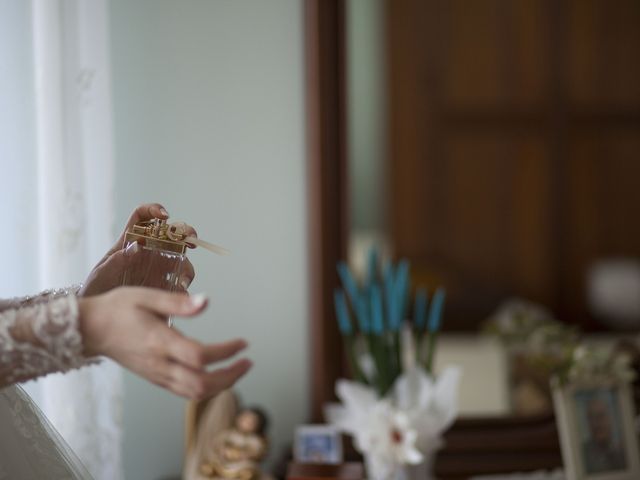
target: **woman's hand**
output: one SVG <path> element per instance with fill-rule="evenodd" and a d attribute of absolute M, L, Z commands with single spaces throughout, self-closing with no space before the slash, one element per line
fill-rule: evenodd
<path fill-rule="evenodd" d="M 191 297 L 181 294 L 165 292 L 157 289 L 130 287 L 120 287 L 105 294 L 79 299 L 80 324 L 85 346 L 85 354 L 89 356 L 102 355 L 108 356 L 135 373 L 150 381 L 186 398 L 200 399 L 210 397 L 231 386 L 251 368 L 251 362 L 247 359 L 241 359 L 224 368 L 208 371 L 207 366 L 228 359 L 246 347 L 246 342 L 240 339 L 218 344 L 203 344 L 188 338 L 166 325 L 166 317 L 173 315 L 190 317 L 198 314 L 206 307 L 207 301 L 203 296 L 198 295 Z"/>
<path fill-rule="evenodd" d="M 96 295 L 106 292 L 121 285 L 122 274 L 133 260 L 139 248 L 137 244 L 132 244 L 127 250 L 123 249 L 125 233 L 136 223 L 156 218 L 167 219 L 169 214 L 162 205 L 156 203 L 140 205 L 131 215 L 121 235 L 112 247 L 98 263 L 90 273 L 79 293 L 81 297 Z M 181 275 L 178 284 L 178 291 L 186 291 L 195 276 L 194 267 L 188 259 L 183 264 Z M 186 225 L 186 234 L 197 237 L 197 233 L 193 227 Z M 192 244 L 189 248 L 196 248 Z"/>

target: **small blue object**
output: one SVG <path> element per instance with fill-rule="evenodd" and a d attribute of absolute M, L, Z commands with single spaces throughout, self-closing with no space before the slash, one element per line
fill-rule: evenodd
<path fill-rule="evenodd" d="M 378 281 L 378 254 L 377 250 L 374 245 L 369 251 L 368 263 L 367 280 L 367 285 L 372 285 Z"/>
<path fill-rule="evenodd" d="M 334 292 L 334 302 L 337 319 L 339 328 L 342 334 L 347 336 L 352 334 L 353 330 L 348 311 L 345 294 L 342 290 L 336 289 Z"/>
<path fill-rule="evenodd" d="M 425 288 L 419 288 L 416 292 L 415 298 L 414 309 L 414 324 L 417 329 L 423 331 L 426 327 L 426 312 L 428 300 L 427 294 Z"/>
<path fill-rule="evenodd" d="M 373 285 L 371 288 L 370 302 L 371 306 L 371 329 L 373 334 L 377 335 L 381 335 L 384 330 L 383 319 L 383 305 L 381 291 L 379 285 Z"/>
<path fill-rule="evenodd" d="M 356 282 L 349 269 L 349 268 L 345 262 L 338 262 L 337 269 L 345 290 L 354 308 L 357 308 L 357 300 L 359 296 L 359 290 Z"/>
<path fill-rule="evenodd" d="M 355 309 L 360 331 L 366 334 L 370 333 L 371 329 L 371 323 L 369 317 L 369 313 L 368 296 L 363 294 L 358 297 L 355 304 Z"/>
<path fill-rule="evenodd" d="M 394 271 L 392 263 L 388 262 L 385 267 L 384 276 L 384 298 L 386 310 L 385 309 L 387 324 L 391 329 L 391 324 L 395 309 L 395 304 L 394 279 Z"/>
<path fill-rule="evenodd" d="M 406 306 L 409 290 L 409 262 L 406 260 L 402 260 L 399 264 L 396 272 L 395 291 L 394 295 L 395 297 L 395 307 L 391 325 L 393 330 L 399 330 L 400 327 L 405 315 L 406 310 Z"/>
<path fill-rule="evenodd" d="M 428 324 L 428 328 L 431 333 L 436 332 L 440 329 L 441 325 L 445 296 L 445 290 L 442 288 L 438 288 L 435 293 L 433 297 L 429 314 Z"/>

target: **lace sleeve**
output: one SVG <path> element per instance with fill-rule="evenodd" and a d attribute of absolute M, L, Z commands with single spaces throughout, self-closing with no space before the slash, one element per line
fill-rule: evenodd
<path fill-rule="evenodd" d="M 50 300 L 71 294 L 77 295 L 82 288 L 82 284 L 78 284 L 67 288 L 53 289 L 46 290 L 36 295 L 22 297 L 18 297 L 6 300 L 0 299 L 0 313 L 4 310 L 10 308 L 18 308 L 35 304 L 46 302 Z"/>
<path fill-rule="evenodd" d="M 68 370 L 86 365 L 89 361 L 83 354 L 83 346 L 78 324 L 78 306 L 76 296 L 68 291 L 49 291 L 35 297 L 29 297 L 15 301 L 0 312 L 0 387 L 13 383 L 28 380 L 48 373 Z"/>

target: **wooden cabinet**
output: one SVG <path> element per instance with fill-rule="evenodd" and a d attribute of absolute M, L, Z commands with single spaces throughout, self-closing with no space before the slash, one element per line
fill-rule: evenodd
<path fill-rule="evenodd" d="M 562 319 L 594 330 L 600 326 L 588 313 L 585 285 L 588 268 L 597 259 L 622 256 L 640 258 L 640 12 L 638 0 L 395 0 L 387 2 L 390 106 L 390 222 L 395 253 L 412 259 L 416 281 L 432 285 L 443 282 L 449 291 L 447 325 L 452 330 L 473 330 L 507 296 L 518 295 L 546 304 Z"/>

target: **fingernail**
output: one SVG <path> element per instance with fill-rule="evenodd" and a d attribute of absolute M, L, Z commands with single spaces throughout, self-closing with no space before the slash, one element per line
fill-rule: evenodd
<path fill-rule="evenodd" d="M 134 242 L 127 246 L 124 253 L 127 257 L 132 256 L 139 251 L 139 247 L 137 242 Z"/>
<path fill-rule="evenodd" d="M 193 307 L 198 308 L 202 307 L 207 300 L 207 296 L 205 294 L 201 293 L 190 296 L 190 300 Z"/>
<path fill-rule="evenodd" d="M 167 211 L 164 207 L 161 207 L 160 210 L 160 212 L 163 216 L 168 217 L 169 217 L 169 215 Z"/>
<path fill-rule="evenodd" d="M 182 289 L 187 290 L 190 285 L 191 281 L 191 280 L 189 277 L 185 276 L 181 276 L 179 282 L 179 283 L 182 288 Z"/>

